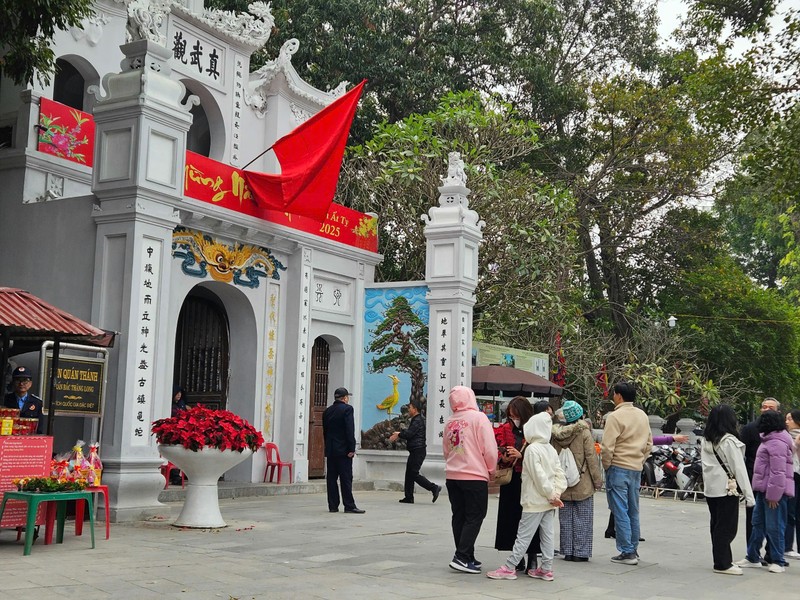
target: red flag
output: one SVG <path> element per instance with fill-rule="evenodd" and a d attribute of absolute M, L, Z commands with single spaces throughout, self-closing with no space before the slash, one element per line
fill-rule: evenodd
<path fill-rule="evenodd" d="M 608 398 L 609 393 L 608 380 L 607 369 L 605 361 L 596 376 L 596 384 L 600 389 L 604 398 Z"/>
<path fill-rule="evenodd" d="M 556 335 L 555 343 L 557 368 L 553 373 L 551 378 L 552 382 L 559 386 L 564 387 L 566 383 L 566 363 L 562 348 L 560 330 Z"/>
<path fill-rule="evenodd" d="M 324 221 L 335 194 L 344 151 L 350 128 L 365 81 L 320 111 L 276 142 L 272 147 L 281 166 L 281 174 L 268 174 L 244 171 L 246 181 L 257 203 L 266 209 L 283 211 Z"/>

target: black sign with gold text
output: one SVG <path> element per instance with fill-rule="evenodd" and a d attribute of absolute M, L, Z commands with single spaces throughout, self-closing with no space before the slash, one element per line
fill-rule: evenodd
<path fill-rule="evenodd" d="M 57 415 L 71 415 L 102 416 L 102 400 L 105 362 L 101 359 L 85 358 L 79 358 L 61 355 L 58 362 L 55 398 L 51 410 Z M 46 414 L 48 403 L 46 395 L 49 391 L 48 379 L 52 368 L 52 356 L 48 355 L 45 360 L 45 382 L 41 389 Z"/>

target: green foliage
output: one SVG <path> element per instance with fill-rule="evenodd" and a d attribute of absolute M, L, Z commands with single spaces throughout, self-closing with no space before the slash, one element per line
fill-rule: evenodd
<path fill-rule="evenodd" d="M 624 378 L 635 383 L 637 391 L 637 400 L 649 414 L 657 414 L 664 417 L 688 410 L 701 413 L 720 402 L 720 392 L 712 380 L 704 377 L 697 365 L 689 363 L 676 363 L 670 366 L 654 363 L 631 363 L 626 366 Z"/>
<path fill-rule="evenodd" d="M 424 224 L 419 217 L 429 209 L 446 170 L 448 152 L 459 151 L 464 159 L 471 191 L 470 205 L 486 222 L 480 256 L 480 280 L 477 292 L 476 325 L 486 339 L 531 349 L 548 348 L 555 323 L 575 312 L 576 295 L 573 269 L 577 262 L 575 253 L 573 200 L 569 194 L 543 180 L 524 160 L 537 146 L 537 125 L 522 118 L 510 105 L 473 93 L 447 94 L 434 112 L 411 116 L 396 124 L 380 124 L 367 144 L 352 148 L 343 168 L 340 189 L 344 202 L 360 210 L 377 212 L 380 216 L 379 245 L 385 257 L 376 274 L 377 279 L 396 281 L 424 279 Z"/>
<path fill-rule="evenodd" d="M 664 301 L 665 309 L 676 313 L 681 328 L 689 328 L 698 334 L 692 338 L 699 359 L 707 364 L 717 376 L 734 372 L 741 381 L 741 386 L 760 396 L 771 395 L 780 398 L 792 398 L 800 394 L 800 313 L 796 307 L 782 299 L 775 290 L 764 289 L 754 284 L 734 261 L 724 257 L 715 263 L 684 274 Z"/>
<path fill-rule="evenodd" d="M 55 67 L 55 56 L 50 44 L 57 30 L 64 30 L 72 26 L 80 27 L 82 20 L 94 14 L 91 0 L 4 0 L 0 5 L 0 21 L 3 25 L 0 29 L 0 74 L 11 79 L 17 84 L 32 83 L 35 75 L 44 85 L 48 84 Z"/>

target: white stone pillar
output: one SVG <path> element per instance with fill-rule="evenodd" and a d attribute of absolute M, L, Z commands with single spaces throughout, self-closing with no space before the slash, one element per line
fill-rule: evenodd
<path fill-rule="evenodd" d="M 430 308 L 429 339 L 427 431 L 429 453 L 441 454 L 444 423 L 450 413 L 448 398 L 450 390 L 454 385 L 471 385 L 471 364 L 474 294 L 478 279 L 478 246 L 482 238 L 483 223 L 475 211 L 468 208 L 468 196 L 470 191 L 466 186 L 466 178 L 460 154 L 453 151 L 449 156 L 448 174 L 440 188 L 439 206 L 432 207 L 423 219 L 426 223 L 426 283 L 429 289 L 427 296 Z"/>
<path fill-rule="evenodd" d="M 187 106 L 180 104 L 185 94 L 185 86 L 169 77 L 171 51 L 146 39 L 123 45 L 122 72 L 103 77 L 103 91 L 94 89 L 97 100 L 94 110 L 96 135 L 93 187 L 97 200 L 93 216 L 97 224 L 92 320 L 102 327 L 121 332 L 111 356 L 103 422 L 103 441 L 101 452 L 104 464 L 103 482 L 110 487 L 112 521 L 138 520 L 161 511 L 158 495 L 164 481 L 157 468 L 161 463 L 150 429 L 153 419 L 165 416 L 155 408 L 163 404 L 163 396 L 171 390 L 174 357 L 166 354 L 168 336 L 173 336 L 175 324 L 166 322 L 169 299 L 172 232 L 179 220 L 177 208 L 182 201 L 186 138 L 192 119 Z"/>

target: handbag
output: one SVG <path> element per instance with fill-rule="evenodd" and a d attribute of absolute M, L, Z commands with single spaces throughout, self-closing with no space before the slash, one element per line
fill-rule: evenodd
<path fill-rule="evenodd" d="M 516 457 L 509 467 L 497 468 L 494 473 L 494 483 L 501 486 L 510 483 L 513 475 L 513 471 L 518 459 Z M 523 445 L 520 451 L 522 453 L 527 445 L 526 441 Z"/>
<path fill-rule="evenodd" d="M 712 446 L 715 457 L 723 468 L 727 476 L 726 493 L 727 496 L 737 496 L 741 501 L 744 497 L 735 478 L 730 472 L 727 466 L 721 459 L 715 447 Z"/>

